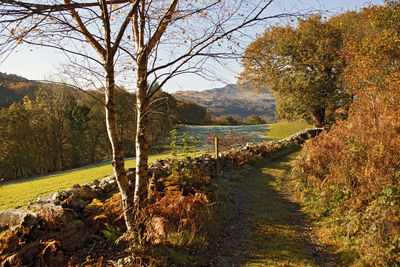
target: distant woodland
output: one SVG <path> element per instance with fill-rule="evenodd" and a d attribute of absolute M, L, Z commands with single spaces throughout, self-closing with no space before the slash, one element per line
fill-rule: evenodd
<path fill-rule="evenodd" d="M 84 92 L 65 86 L 30 81 L 15 75 L 0 74 L 0 98 L 1 102 L 0 121 L 0 178 L 10 180 L 42 174 L 54 171 L 63 170 L 105 160 L 111 157 L 111 150 L 105 127 L 104 94 L 100 91 L 90 91 Z M 161 149 L 160 145 L 172 128 L 178 124 L 205 124 L 210 122 L 210 115 L 205 108 L 193 103 L 188 103 L 176 100 L 169 94 L 159 90 L 153 97 L 151 108 L 150 138 L 151 148 L 155 153 Z M 134 142 L 136 126 L 135 115 L 135 95 L 121 88 L 117 93 L 117 118 L 126 156 L 134 156 L 135 152 Z"/>
<path fill-rule="evenodd" d="M 233 117 L 238 121 L 243 120 L 252 115 L 260 116 L 266 122 L 275 122 L 276 105 L 274 96 L 268 90 L 264 90 L 261 94 L 257 94 L 241 89 L 235 84 L 230 84 L 224 87 L 206 90 L 198 92 L 196 91 L 179 91 L 173 94 L 175 98 L 184 101 L 194 102 L 204 107 L 209 110 L 213 117 L 217 119 L 217 124 L 221 124 L 220 121 L 226 121 L 226 117 Z"/>
<path fill-rule="evenodd" d="M 275 101 L 256 102 L 252 101 L 243 100 L 227 99 L 221 99 L 223 100 L 216 101 L 207 105 L 208 109 L 217 117 L 234 116 L 241 119 L 245 118 L 254 114 L 262 117 L 270 122 L 275 120 Z"/>

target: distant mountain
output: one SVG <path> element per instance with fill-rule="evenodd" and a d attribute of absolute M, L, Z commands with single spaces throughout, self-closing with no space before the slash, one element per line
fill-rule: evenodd
<path fill-rule="evenodd" d="M 254 114 L 268 118 L 275 118 L 275 100 L 272 94 L 268 91 L 258 95 L 252 92 L 239 89 L 237 85 L 231 84 L 224 87 L 200 91 L 179 91 L 173 94 L 175 98 L 182 101 L 193 102 L 205 107 L 216 117 L 233 115 L 243 119 L 250 115 Z"/>

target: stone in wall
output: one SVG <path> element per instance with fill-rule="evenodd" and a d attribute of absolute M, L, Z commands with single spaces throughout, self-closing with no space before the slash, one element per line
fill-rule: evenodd
<path fill-rule="evenodd" d="M 22 209 L 9 209 L 1 211 L 0 212 L 0 229 L 9 228 L 11 228 L 17 226 L 27 226 L 36 225 L 38 222 L 38 217 L 37 213 Z"/>
<path fill-rule="evenodd" d="M 288 137 L 278 141 L 280 143 L 288 142 L 289 143 L 296 143 L 300 144 L 305 142 L 308 139 L 316 137 L 319 134 L 323 131 L 324 131 L 324 128 L 309 128 L 294 134 Z"/>

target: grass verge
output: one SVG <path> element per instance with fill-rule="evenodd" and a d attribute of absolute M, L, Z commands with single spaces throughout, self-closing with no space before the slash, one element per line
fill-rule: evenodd
<path fill-rule="evenodd" d="M 296 153 L 289 153 L 274 161 L 263 161 L 261 164 L 261 169 L 257 171 L 251 182 L 253 196 L 246 215 L 251 218 L 250 229 L 255 229 L 247 235 L 251 241 L 250 246 L 250 253 L 251 259 L 247 266 L 258 266 L 262 265 L 267 266 L 318 266 L 313 257 L 314 247 L 307 238 L 302 228 L 305 219 L 297 204 L 284 197 L 285 189 L 280 187 L 279 179 L 286 175 L 290 169 L 291 162 L 295 159 Z"/>
<path fill-rule="evenodd" d="M 234 179 L 238 182 L 235 187 L 234 201 L 219 216 L 231 216 L 222 235 L 222 242 L 218 244 L 218 250 L 212 261 L 215 266 L 319 266 L 322 261 L 320 257 L 325 257 L 326 252 L 321 250 L 311 241 L 311 233 L 308 229 L 308 218 L 304 215 L 297 202 L 291 200 L 291 193 L 286 186 L 286 180 L 292 164 L 297 155 L 298 146 L 288 146 L 256 164 L 250 172 L 244 173 Z"/>

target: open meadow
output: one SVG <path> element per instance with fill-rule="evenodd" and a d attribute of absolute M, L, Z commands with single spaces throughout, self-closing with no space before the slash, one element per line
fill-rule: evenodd
<path fill-rule="evenodd" d="M 66 189 L 71 187 L 75 184 L 80 184 L 102 178 L 112 174 L 112 170 L 111 161 L 94 164 L 79 168 L 21 180 L 3 183 L 0 188 L 0 210 L 11 208 L 20 208 L 24 207 L 30 202 L 34 202 L 40 196 L 45 196 L 56 191 Z M 203 145 L 209 133 L 224 135 L 230 133 L 237 135 L 244 135 L 250 138 L 250 142 L 256 143 L 269 140 L 276 140 L 284 138 L 303 129 L 310 127 L 308 124 L 296 122 L 281 122 L 276 124 L 244 126 L 185 126 L 180 129 L 181 132 L 185 132 L 190 136 L 198 136 L 199 140 L 197 150 L 204 151 Z M 135 158 L 129 158 L 126 162 L 126 168 L 135 168 Z M 155 159 L 168 157 L 170 155 L 154 155 L 149 158 L 149 162 L 153 162 Z"/>
<path fill-rule="evenodd" d="M 266 133 L 264 133 L 266 136 L 272 140 L 279 140 L 287 137 L 293 134 L 303 130 L 307 128 L 313 127 L 312 125 L 302 122 L 292 122 L 285 121 L 281 122 L 272 124 L 268 124 L 268 128 Z"/>

